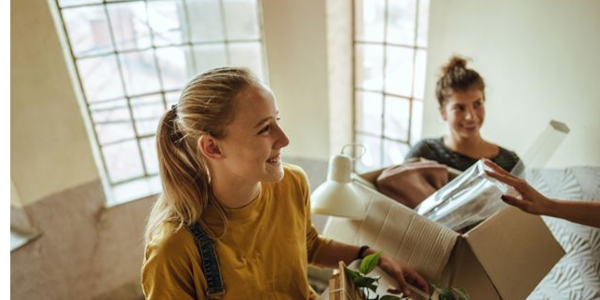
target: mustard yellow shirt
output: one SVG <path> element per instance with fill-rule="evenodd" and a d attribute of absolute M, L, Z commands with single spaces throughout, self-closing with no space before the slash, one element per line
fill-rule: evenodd
<path fill-rule="evenodd" d="M 321 254 L 323 247 L 330 240 L 320 237 L 313 227 L 310 218 L 310 202 L 308 182 L 302 168 L 284 163 L 284 179 L 278 183 L 262 183 L 260 195 L 245 207 L 225 210 L 229 220 L 225 236 L 214 242 L 225 289 L 225 295 L 216 298 L 232 300 L 239 299 L 312 299 L 316 296 L 309 288 L 307 276 L 307 265 L 317 260 Z M 193 237 L 186 228 L 176 231 L 174 225 L 165 225 L 161 234 L 146 246 L 144 262 L 142 268 L 142 286 L 146 299 L 176 299 L 180 300 L 195 299 L 206 299 L 207 284 L 202 270 L 200 256 Z M 221 232 L 221 222 L 215 210 L 208 209 L 202 217 L 209 227 L 217 232 Z"/>

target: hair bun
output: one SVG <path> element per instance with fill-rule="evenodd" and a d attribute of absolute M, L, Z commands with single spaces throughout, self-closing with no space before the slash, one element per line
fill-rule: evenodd
<path fill-rule="evenodd" d="M 467 61 L 465 58 L 458 56 L 452 56 L 450 60 L 447 64 L 443 66 L 442 71 L 442 76 L 454 72 L 455 70 L 466 69 Z"/>

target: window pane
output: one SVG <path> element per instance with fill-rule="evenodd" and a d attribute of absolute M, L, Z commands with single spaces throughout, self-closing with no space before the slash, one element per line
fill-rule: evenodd
<path fill-rule="evenodd" d="M 127 95 L 136 95 L 153 92 L 157 92 L 161 89 L 158 78 L 155 61 L 152 52 L 154 50 L 145 50 L 147 51 L 120 54 L 119 57 L 123 69 L 123 73 Z"/>
<path fill-rule="evenodd" d="M 355 23 L 356 41 L 384 42 L 384 22 L 385 0 L 355 0 Z"/>
<path fill-rule="evenodd" d="M 111 40 L 107 17 L 102 6 L 87 7 L 68 9 L 64 9 L 62 12 L 73 53 L 77 57 L 112 52 L 113 48 Z"/>
<path fill-rule="evenodd" d="M 150 34 L 147 22 L 146 9 L 144 2 L 138 2 L 124 3 L 107 5 L 110 16 L 110 21 L 115 39 L 117 50 L 123 50 L 142 49 L 150 46 Z"/>
<path fill-rule="evenodd" d="M 385 124 L 384 135 L 389 138 L 402 140 L 403 141 L 407 141 L 408 137 L 410 108 L 409 104 L 410 104 L 409 100 L 396 97 L 387 96 L 385 99 Z"/>
<path fill-rule="evenodd" d="M 82 82 L 84 87 L 84 91 L 88 102 L 92 102 L 100 100 L 119 98 L 124 96 L 122 85 L 119 74 L 117 62 L 114 56 L 82 59 L 77 60 L 77 64 Z"/>
<path fill-rule="evenodd" d="M 156 53 L 159 65 L 160 73 L 164 89 L 169 90 L 183 87 L 193 74 L 191 69 L 191 62 L 188 62 L 189 53 L 186 53 L 188 48 L 186 47 L 169 47 L 167 48 L 161 48 L 156 50 Z"/>
<path fill-rule="evenodd" d="M 104 156 L 109 177 L 113 183 L 144 175 L 144 172 L 141 160 L 141 155 L 138 148 L 137 141 L 135 140 L 126 142 L 102 147 L 102 152 Z"/>
<path fill-rule="evenodd" d="M 251 43 L 235 43 L 229 44 L 230 62 L 231 66 L 247 67 L 259 78 L 263 80 L 265 79 L 264 70 L 263 72 L 262 56 L 261 43 L 257 42 Z"/>
<path fill-rule="evenodd" d="M 87 4 L 98 3 L 102 3 L 102 0 L 59 0 L 59 4 L 61 7 L 70 6 L 80 5 Z"/>
<path fill-rule="evenodd" d="M 366 152 L 361 159 L 356 160 L 356 172 L 361 173 L 377 169 L 381 167 L 381 138 L 378 138 L 360 134 L 357 134 L 357 143 L 361 144 L 366 147 Z"/>
<path fill-rule="evenodd" d="M 429 8 L 430 0 L 419 0 L 419 15 L 418 26 L 417 45 L 421 47 L 427 47 L 428 43 L 427 41 L 428 37 L 428 30 L 429 12 Z"/>
<path fill-rule="evenodd" d="M 387 46 L 386 79 L 386 92 L 393 94 L 409 97 L 411 97 L 413 81 L 412 79 L 413 75 L 413 56 L 414 50 L 412 49 L 401 47 Z"/>
<path fill-rule="evenodd" d="M 157 150 L 156 139 L 157 137 L 153 136 L 149 138 L 145 138 L 140 140 L 140 144 L 142 149 L 144 160 L 145 165 L 148 173 L 151 174 L 158 174 L 159 170 Z"/>
<path fill-rule="evenodd" d="M 386 34 L 387 42 L 405 45 L 415 45 L 416 8 L 416 0 L 395 0 L 393 1 L 388 1 L 388 26 Z"/>
<path fill-rule="evenodd" d="M 416 61 L 414 77 L 414 97 L 418 99 L 424 99 L 425 86 L 426 72 L 426 66 L 427 52 L 424 50 L 417 50 L 416 55 Z"/>
<path fill-rule="evenodd" d="M 404 160 L 405 155 L 409 152 L 409 146 L 406 144 L 387 140 L 383 140 L 383 147 L 384 151 L 383 156 L 383 167 L 388 167 L 396 165 L 401 164 Z"/>
<path fill-rule="evenodd" d="M 355 65 L 356 67 L 356 86 L 360 88 L 371 90 L 381 91 L 383 87 L 383 46 L 379 45 L 365 45 L 357 44 L 356 49 Z"/>
<path fill-rule="evenodd" d="M 136 124 L 137 131 L 140 136 L 151 134 L 156 134 L 158 123 L 165 110 L 165 106 L 161 94 L 135 98 L 130 99 L 133 112 L 133 114 Z"/>
<path fill-rule="evenodd" d="M 191 29 L 192 37 L 193 42 L 224 41 L 224 33 L 222 15 L 219 0 L 199 0 L 194 1 L 187 1 L 187 5 L 190 17 L 189 21 Z"/>
<path fill-rule="evenodd" d="M 149 21 L 152 31 L 154 45 L 161 46 L 179 44 L 188 41 L 188 37 L 183 28 L 186 20 L 185 12 L 181 1 L 148 1 L 148 15 Z"/>
<path fill-rule="evenodd" d="M 381 135 L 382 126 L 383 100 L 383 95 L 379 93 L 356 91 L 356 105 L 355 109 L 356 117 L 356 130 L 371 133 L 375 135 Z"/>
<path fill-rule="evenodd" d="M 193 48 L 195 64 L 196 64 L 196 73 L 201 73 L 208 70 L 218 67 L 222 67 L 227 65 L 225 45 L 221 44 L 216 45 L 210 45 L 194 46 Z"/>
<path fill-rule="evenodd" d="M 90 105 L 91 116 L 95 126 L 98 139 L 100 144 L 103 145 L 112 142 L 135 138 L 134 130 L 126 100 L 122 99 L 120 100 Z"/>
<path fill-rule="evenodd" d="M 259 39 L 260 37 L 258 23 L 258 12 L 256 0 L 226 0 L 228 1 L 223 1 L 224 7 L 226 30 L 228 40 L 240 40 Z"/>
<path fill-rule="evenodd" d="M 423 101 L 413 100 L 412 105 L 412 115 L 411 136 L 410 141 L 411 145 L 416 144 L 421 138 L 422 133 L 423 113 Z"/>

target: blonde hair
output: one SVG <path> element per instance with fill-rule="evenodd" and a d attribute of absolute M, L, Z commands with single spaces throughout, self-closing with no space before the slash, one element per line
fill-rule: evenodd
<path fill-rule="evenodd" d="M 212 238 L 218 238 L 224 234 L 227 222 L 223 206 L 215 199 L 210 183 L 210 177 L 204 156 L 196 145 L 200 137 L 207 134 L 217 138 L 224 138 L 226 134 L 225 128 L 234 119 L 237 95 L 250 86 L 257 86 L 261 83 L 249 70 L 242 68 L 232 68 L 228 67 L 210 70 L 195 77 L 184 87 L 177 105 L 165 112 L 160 122 L 156 136 L 160 173 L 163 191 L 154 205 L 150 214 L 145 235 L 146 243 L 150 243 L 164 224 L 174 224 L 177 230 L 183 227 L 188 227 L 197 221 Z M 219 237 L 207 227 L 201 217 L 208 205 L 214 205 L 223 220 L 223 232 Z"/>

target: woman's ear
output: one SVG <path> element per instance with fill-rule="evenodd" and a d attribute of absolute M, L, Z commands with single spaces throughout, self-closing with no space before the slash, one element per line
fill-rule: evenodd
<path fill-rule="evenodd" d="M 439 107 L 439 111 L 441 116 L 443 120 L 443 121 L 447 121 L 447 116 L 445 108 L 445 105 L 443 105 Z"/>
<path fill-rule="evenodd" d="M 223 155 L 216 139 L 210 135 L 202 135 L 198 140 L 198 147 L 205 157 L 211 159 L 218 159 L 223 158 Z"/>

